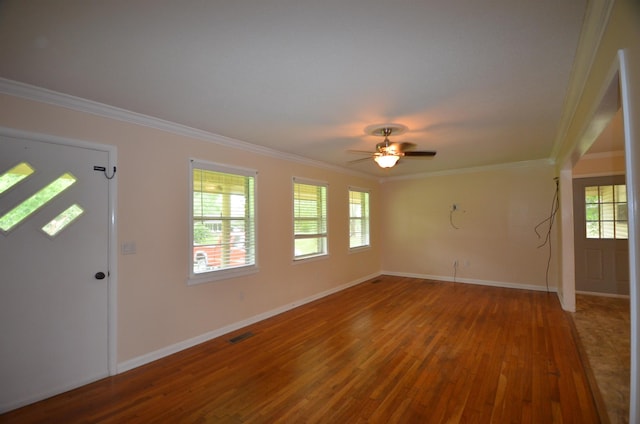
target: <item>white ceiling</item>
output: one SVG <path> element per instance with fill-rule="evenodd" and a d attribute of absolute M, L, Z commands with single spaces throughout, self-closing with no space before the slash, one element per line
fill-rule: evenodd
<path fill-rule="evenodd" d="M 549 158 L 556 137 L 587 0 L 240 0 L 232 1 L 182 0 L 67 0 L 47 1 L 3 0 L 0 4 L 0 77 L 27 83 L 259 145 L 378 176 L 395 176 Z M 410 130 L 391 140 L 414 142 L 419 150 L 438 150 L 433 159 L 405 158 L 392 170 L 380 170 L 372 160 L 348 165 L 349 161 L 363 157 L 346 150 L 373 150 L 380 138 L 364 134 L 365 126 L 389 122 L 405 124 Z"/>

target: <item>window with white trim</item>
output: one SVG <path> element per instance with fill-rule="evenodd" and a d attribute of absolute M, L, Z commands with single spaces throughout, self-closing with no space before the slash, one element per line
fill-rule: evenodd
<path fill-rule="evenodd" d="M 349 217 L 350 221 L 349 228 L 349 246 L 351 249 L 364 247 L 368 247 L 370 244 L 369 197 L 369 192 L 365 190 L 354 188 L 349 188 Z"/>
<path fill-rule="evenodd" d="M 327 184 L 304 180 L 294 179 L 293 183 L 294 227 L 294 259 L 296 260 L 325 255 L 327 254 Z"/>
<path fill-rule="evenodd" d="M 256 171 L 237 168 L 204 162 L 192 161 L 191 172 L 192 179 L 191 220 L 191 252 L 192 264 L 189 283 L 195 283 L 233 277 L 256 271 L 256 220 L 255 201 Z"/>

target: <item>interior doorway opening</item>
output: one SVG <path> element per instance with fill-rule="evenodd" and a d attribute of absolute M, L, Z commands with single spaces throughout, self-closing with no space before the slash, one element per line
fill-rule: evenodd
<path fill-rule="evenodd" d="M 624 362 L 627 368 L 618 378 L 617 387 L 622 387 L 625 392 L 622 410 L 612 410 L 616 417 L 625 417 L 624 421 L 614 419 L 607 406 L 607 415 L 615 422 L 625 422 L 637 414 L 635 400 L 638 396 L 637 351 L 637 287 L 635 241 L 631 243 L 636 233 L 637 212 L 634 207 L 635 197 L 636 165 L 629 158 L 633 157 L 632 130 L 637 124 L 632 116 L 629 95 L 630 85 L 625 53 L 621 51 L 602 89 L 599 102 L 595 104 L 589 123 L 585 129 L 580 140 L 564 161 L 561 171 L 561 182 L 565 187 L 562 193 L 563 225 L 563 253 L 562 300 L 566 309 L 579 314 L 587 302 L 583 298 L 583 304 L 576 304 L 576 290 L 578 301 L 582 295 L 576 277 L 577 256 L 585 253 L 577 250 L 574 244 L 574 234 L 583 229 L 574 226 L 575 211 L 572 190 L 574 177 L 597 177 L 622 175 L 629 195 L 626 211 L 630 228 L 629 239 L 628 263 L 621 267 L 628 275 L 628 295 L 609 292 L 608 299 L 616 298 L 629 308 L 622 319 L 629 324 L 622 332 L 625 338 L 621 343 L 604 343 L 596 340 L 595 345 L 629 346 L 621 351 L 610 353 L 611 357 L 593 354 L 588 355 L 593 369 L 600 365 L 606 367 L 607 363 Z M 607 303 L 596 299 L 596 304 L 605 309 L 604 316 L 611 315 L 606 313 Z M 587 336 L 580 337 L 593 341 L 595 332 L 592 328 Z M 611 330 L 604 330 L 604 337 L 611 342 Z M 604 399 L 607 394 L 614 395 L 619 394 L 606 393 L 606 389 L 601 391 Z M 617 133 L 618 137 L 603 137 Z M 625 326 L 618 323 L 618 327 Z"/>

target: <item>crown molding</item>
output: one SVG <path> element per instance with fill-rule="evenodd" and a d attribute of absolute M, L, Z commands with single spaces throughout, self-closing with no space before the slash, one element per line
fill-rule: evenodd
<path fill-rule="evenodd" d="M 212 143 L 261 155 L 302 164 L 369 179 L 376 179 L 370 175 L 338 166 L 265 147 L 201 130 L 150 116 L 112 106 L 12 80 L 0 78 L 0 93 L 38 102 L 65 108 L 106 118 L 134 124 Z"/>
<path fill-rule="evenodd" d="M 582 28 L 570 76 L 569 83 L 562 110 L 562 114 L 552 150 L 551 157 L 557 160 L 565 141 L 566 136 L 575 116 L 578 104 L 583 94 L 597 53 L 607 26 L 611 12 L 616 0 L 588 0 Z"/>
<path fill-rule="evenodd" d="M 394 177 L 383 178 L 378 181 L 381 183 L 403 180 L 409 180 L 433 177 L 446 176 L 470 173 L 488 172 L 492 171 L 503 170 L 517 169 L 529 167 L 555 166 L 555 160 L 548 158 L 546 159 L 534 160 L 514 162 L 482 166 L 456 169 L 430 172 Z"/>
<path fill-rule="evenodd" d="M 618 157 L 625 157 L 625 151 L 612 151 L 610 152 L 588 153 L 584 154 L 580 159 L 581 161 L 584 160 L 589 160 L 608 159 Z"/>

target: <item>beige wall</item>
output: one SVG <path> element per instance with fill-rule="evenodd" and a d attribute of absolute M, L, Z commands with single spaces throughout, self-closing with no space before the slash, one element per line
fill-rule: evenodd
<path fill-rule="evenodd" d="M 533 229 L 537 224 L 549 217 L 555 190 L 553 166 L 543 163 L 535 163 L 525 166 L 425 177 L 420 179 L 389 181 L 382 185 L 383 202 L 381 215 L 385 224 L 381 230 L 384 242 L 382 268 L 386 272 L 419 275 L 450 280 L 454 277 L 454 261 L 458 260 L 456 280 L 461 281 L 520 286 L 542 289 L 546 287 L 545 277 L 549 248 L 537 248 L 544 240 L 547 225 L 542 225 L 539 231 L 544 237 L 540 240 Z M 555 256 L 550 271 L 550 286 L 553 291 L 557 281 Z M 453 226 L 450 221 L 450 212 L 454 202 L 459 209 L 451 215 Z M 555 245 L 557 237 L 554 229 L 552 240 Z"/>
<path fill-rule="evenodd" d="M 3 95 L 0 95 L 0 126 L 117 146 L 117 235 L 119 243 L 136 242 L 137 254 L 118 256 L 118 363 L 129 361 L 251 318 L 363 279 L 379 273 L 380 239 L 377 229 L 379 220 L 376 212 L 372 213 L 372 249 L 352 254 L 348 253 L 348 185 L 371 189 L 372 210 L 376 211 L 380 203 L 378 181 L 223 146 L 142 126 Z M 186 284 L 188 272 L 188 201 L 189 161 L 191 157 L 204 160 L 256 169 L 258 173 L 258 249 L 259 273 L 244 277 L 192 286 Z M 321 180 L 329 182 L 329 258 L 292 264 L 292 176 Z"/>

